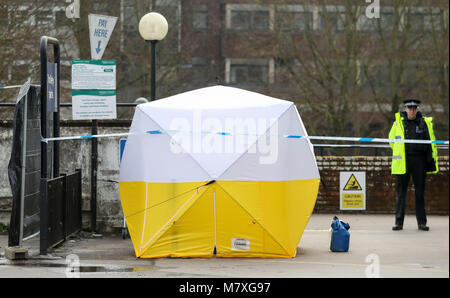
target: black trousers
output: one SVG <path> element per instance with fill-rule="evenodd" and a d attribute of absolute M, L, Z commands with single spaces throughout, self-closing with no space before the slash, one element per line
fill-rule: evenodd
<path fill-rule="evenodd" d="M 425 197 L 424 199 L 426 171 L 425 169 L 426 159 L 425 155 L 406 155 L 406 173 L 402 175 L 396 175 L 397 185 L 397 196 L 395 220 L 395 225 L 403 225 L 405 213 L 405 206 L 407 190 L 410 178 L 412 175 L 415 191 L 415 199 L 416 217 L 418 225 L 425 225 L 427 221 L 425 209 Z"/>

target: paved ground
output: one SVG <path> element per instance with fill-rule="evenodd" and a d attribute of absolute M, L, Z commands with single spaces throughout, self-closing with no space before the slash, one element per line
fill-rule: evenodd
<path fill-rule="evenodd" d="M 37 251 L 38 240 L 27 241 L 24 246 L 29 248 L 31 257 L 24 261 L 10 261 L 3 256 L 4 248 L 7 244 L 7 235 L 0 235 L 0 277 L 64 277 L 78 274 L 70 272 L 70 264 L 79 266 L 79 277 L 160 277 L 177 278 L 192 277 L 277 278 L 306 277 L 319 278 L 354 277 L 358 278 L 371 277 L 438 277 L 449 278 L 449 216 L 428 216 L 430 231 L 424 232 L 417 229 L 414 215 L 406 216 L 404 230 L 396 232 L 392 231 L 393 215 L 352 215 L 340 214 L 340 219 L 349 223 L 351 227 L 350 250 L 346 253 L 334 253 L 329 250 L 330 239 L 328 231 L 333 215 L 329 214 L 313 214 L 300 242 L 297 257 L 290 259 L 231 259 L 227 258 L 193 259 L 189 258 L 139 259 L 135 258 L 130 239 L 123 240 L 121 235 L 105 235 L 101 238 L 94 238 L 89 234 L 70 240 L 46 256 L 38 256 Z"/>

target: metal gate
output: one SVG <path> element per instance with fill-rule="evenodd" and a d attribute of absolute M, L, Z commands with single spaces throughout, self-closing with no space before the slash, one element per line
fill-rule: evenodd
<path fill-rule="evenodd" d="M 46 252 L 48 248 L 53 247 L 66 240 L 68 236 L 81 230 L 81 206 L 82 202 L 81 187 L 81 180 L 82 174 L 81 169 L 77 169 L 75 172 L 69 175 L 63 174 L 59 177 L 43 181 L 42 185 L 45 185 L 45 189 L 41 189 L 46 193 L 43 197 L 46 202 L 41 203 L 41 229 L 40 248 L 41 252 Z"/>

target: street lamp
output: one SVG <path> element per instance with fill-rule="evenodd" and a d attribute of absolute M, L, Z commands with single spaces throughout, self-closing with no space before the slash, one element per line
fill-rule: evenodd
<path fill-rule="evenodd" d="M 151 94 L 150 101 L 156 99 L 155 94 L 156 94 L 155 85 L 156 78 L 155 74 L 156 62 L 156 53 L 155 48 L 158 41 L 163 39 L 167 35 L 168 29 L 168 25 L 167 21 L 164 16 L 156 12 L 151 12 L 144 15 L 140 20 L 138 28 L 139 28 L 139 32 L 142 38 L 147 41 L 151 43 Z"/>
<path fill-rule="evenodd" d="M 143 97 L 140 97 L 136 99 L 135 102 L 136 104 L 140 104 L 147 103 L 148 101 L 147 99 Z"/>

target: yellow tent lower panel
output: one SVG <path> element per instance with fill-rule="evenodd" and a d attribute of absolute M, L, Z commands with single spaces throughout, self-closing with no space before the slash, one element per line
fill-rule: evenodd
<path fill-rule="evenodd" d="M 219 181 L 216 194 L 217 216 L 217 257 L 270 257 L 279 258 L 296 256 L 298 244 L 315 205 L 319 184 L 319 179 L 310 179 L 306 180 L 282 181 Z M 230 218 L 227 214 L 234 214 Z"/>
<path fill-rule="evenodd" d="M 198 249 L 192 250 L 195 246 L 190 245 L 188 250 L 193 254 L 201 255 L 205 254 L 205 236 L 208 240 L 212 236 L 207 234 L 208 230 L 212 232 L 211 222 L 198 222 L 198 225 L 191 222 L 185 222 L 189 220 L 189 214 L 194 215 L 196 208 L 191 208 L 203 194 L 208 187 L 201 187 L 207 182 L 169 183 L 127 182 L 120 182 L 119 187 L 123 211 L 129 232 L 135 251 L 136 257 L 148 257 L 149 253 L 145 253 L 151 248 L 153 248 L 152 253 L 159 256 L 167 256 L 178 253 L 178 247 L 182 252 L 187 250 L 176 243 L 196 243 L 202 249 L 197 253 Z M 188 242 L 188 238 L 196 235 L 203 237 L 200 241 L 194 240 Z M 178 221 L 188 209 L 189 213 L 183 221 Z M 172 244 L 169 246 L 162 244 L 169 242 Z M 190 231 L 199 231 L 193 235 Z M 197 205 L 204 208 L 202 203 Z M 211 245 L 207 245 L 208 249 Z"/>
<path fill-rule="evenodd" d="M 307 180 L 281 181 L 221 181 L 205 186 L 205 182 L 172 183 L 123 182 L 119 183 L 122 205 L 130 234 L 137 257 L 146 258 L 173 257 L 212 257 L 215 247 L 217 257 L 245 257 L 284 258 L 295 257 L 299 241 L 315 205 L 320 179 L 309 179 Z"/>
<path fill-rule="evenodd" d="M 251 210 L 247 209 L 231 196 L 221 186 L 213 186 L 212 190 L 215 197 L 216 213 L 216 241 L 217 257 L 283 257 L 289 254 L 265 228 L 262 224 L 264 223 L 262 219 L 258 217 L 254 217 L 254 212 L 259 213 L 259 210 Z M 250 194 L 246 191 L 239 196 L 246 196 Z M 260 197 L 255 194 L 254 198 L 260 202 Z"/>
<path fill-rule="evenodd" d="M 147 246 L 140 256 L 143 258 L 168 257 L 211 257 L 213 254 L 214 241 L 213 212 L 213 201 L 204 193 L 194 200 L 196 201 L 186 210 L 182 216 L 172 221 L 169 225 L 168 229 L 153 243 Z"/>

